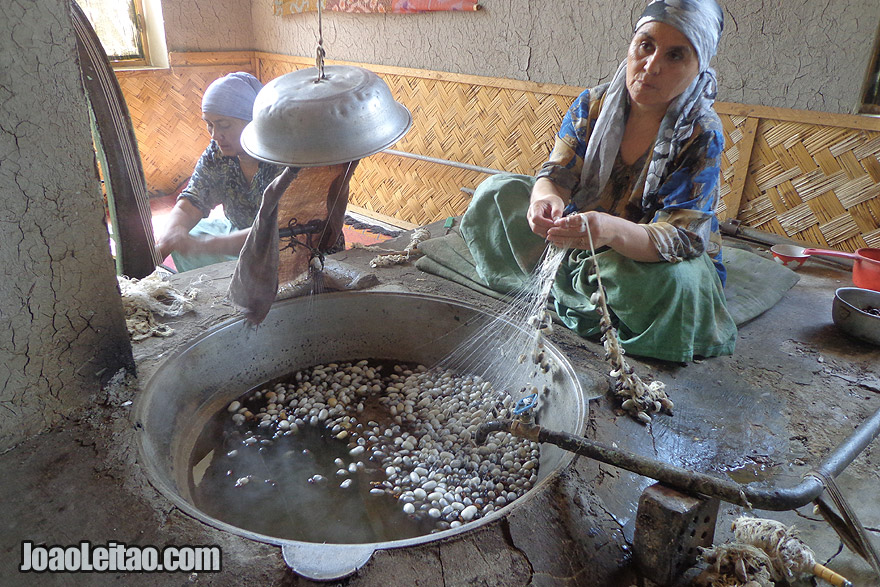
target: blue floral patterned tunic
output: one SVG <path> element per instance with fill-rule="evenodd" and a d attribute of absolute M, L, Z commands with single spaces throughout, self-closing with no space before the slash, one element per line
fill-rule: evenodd
<path fill-rule="evenodd" d="M 243 229 L 251 227 L 258 211 L 264 190 L 283 170 L 283 166 L 263 162 L 259 162 L 259 169 L 248 184 L 237 157 L 223 156 L 216 142 L 212 141 L 198 161 L 188 184 L 178 197 L 186 199 L 202 212 L 203 217 L 207 217 L 214 208 L 222 203 L 225 214 L 235 229 Z"/>
<path fill-rule="evenodd" d="M 696 257 L 705 252 L 712 258 L 722 283 L 726 281 L 726 271 L 721 260 L 721 237 L 715 209 L 719 196 L 720 158 L 724 143 L 721 122 L 715 113 L 703 110 L 694 127 L 694 132 L 682 147 L 653 199 L 644 196 L 645 175 L 651 158 L 647 155 L 631 166 L 625 166 L 619 157 L 607 185 L 593 209 L 610 213 L 645 225 L 663 260 L 670 262 Z M 577 199 L 585 153 L 589 139 L 602 105 L 607 84 L 581 93 L 566 113 L 548 161 L 544 163 L 536 177 L 546 177 L 563 188 L 572 190 L 572 200 Z"/>

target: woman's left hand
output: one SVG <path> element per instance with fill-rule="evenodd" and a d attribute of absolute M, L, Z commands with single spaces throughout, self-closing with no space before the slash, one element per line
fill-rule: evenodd
<path fill-rule="evenodd" d="M 561 247 L 573 248 L 589 250 L 591 242 L 593 247 L 597 249 L 610 244 L 613 239 L 613 227 L 608 225 L 613 223 L 608 220 L 619 220 L 607 214 L 592 211 L 583 213 L 572 214 L 555 220 L 554 225 L 547 232 L 547 240 Z"/>
<path fill-rule="evenodd" d="M 654 262 L 661 260 L 656 247 L 644 226 L 606 213 L 591 211 L 566 216 L 555 221 L 554 226 L 548 230 L 547 240 L 561 247 L 590 250 L 592 241 L 593 250 L 608 246 L 623 255 L 637 261 Z"/>

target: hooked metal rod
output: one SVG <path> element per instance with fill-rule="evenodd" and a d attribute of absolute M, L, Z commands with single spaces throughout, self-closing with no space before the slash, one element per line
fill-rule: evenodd
<path fill-rule="evenodd" d="M 382 152 L 397 156 L 414 159 L 421 161 L 450 166 L 458 168 L 477 172 L 492 175 L 504 173 L 504 171 L 491 168 L 478 166 L 466 163 L 445 159 L 416 154 L 407 152 L 390 149 L 387 149 Z"/>
<path fill-rule="evenodd" d="M 727 502 L 751 508 L 778 511 L 794 510 L 813 501 L 825 490 L 821 476 L 835 478 L 880 434 L 880 408 L 875 413 L 860 425 L 816 467 L 806 474 L 803 481 L 795 487 L 788 488 L 755 486 L 755 484 L 742 485 L 732 481 L 690 470 L 616 448 L 579 436 L 564 432 L 554 431 L 518 420 L 505 420 L 488 422 L 479 426 L 475 438 L 478 444 L 484 443 L 490 433 L 502 431 L 540 443 L 551 443 L 565 450 L 657 480 L 683 491 L 698 493 L 721 499 Z"/>

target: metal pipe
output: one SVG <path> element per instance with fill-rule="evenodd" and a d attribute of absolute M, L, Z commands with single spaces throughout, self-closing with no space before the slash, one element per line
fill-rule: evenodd
<path fill-rule="evenodd" d="M 825 490 L 820 476 L 837 477 L 880 433 L 880 408 L 875 413 L 857 428 L 813 470 L 807 473 L 800 484 L 791 488 L 767 487 L 751 487 L 755 484 L 742 485 L 732 481 L 693 471 L 606 445 L 589 439 L 564 432 L 551 431 L 536 425 L 516 420 L 491 421 L 480 426 L 475 436 L 476 441 L 482 445 L 492 432 L 505 431 L 519 437 L 542 443 L 550 443 L 564 449 L 662 482 L 681 490 L 717 497 L 727 502 L 751 508 L 777 511 L 794 510 L 813 501 Z"/>
<path fill-rule="evenodd" d="M 768 247 L 778 244 L 788 244 L 808 248 L 827 249 L 827 246 L 789 238 L 745 226 L 743 226 L 739 220 L 733 219 L 729 219 L 720 223 L 720 230 L 723 235 L 735 237 L 755 242 Z M 854 260 L 836 257 L 830 258 L 821 256 L 821 260 L 832 264 L 841 265 L 852 268 Z"/>
<path fill-rule="evenodd" d="M 450 166 L 477 172 L 493 175 L 506 172 L 490 168 L 477 166 L 470 164 L 449 160 L 421 155 L 400 151 L 387 149 L 383 152 L 398 156 L 405 157 L 427 162 Z"/>

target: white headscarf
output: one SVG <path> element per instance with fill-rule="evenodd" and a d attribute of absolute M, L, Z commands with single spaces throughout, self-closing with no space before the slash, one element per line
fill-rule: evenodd
<path fill-rule="evenodd" d="M 207 87 L 202 100 L 202 112 L 216 114 L 251 121 L 254 102 L 258 93 L 263 86 L 255 76 L 245 72 L 235 72 L 215 80 Z"/>
<path fill-rule="evenodd" d="M 646 179 L 643 201 L 650 201 L 658 189 L 670 163 L 693 132 L 694 123 L 704 109 L 711 109 L 715 99 L 717 83 L 715 73 L 708 63 L 716 52 L 723 26 L 723 13 L 715 0 L 653 0 L 637 21 L 635 31 L 648 22 L 661 22 L 674 27 L 687 37 L 697 53 L 700 71 L 689 87 L 670 104 L 660 125 Z M 608 180 L 623 137 L 628 91 L 626 85 L 626 59 L 618 68 L 606 91 L 602 109 L 592 131 L 585 153 L 580 185 L 573 196 L 573 205 L 578 210 L 588 209 L 600 196 Z"/>

